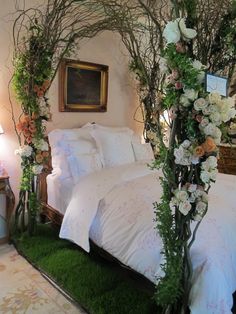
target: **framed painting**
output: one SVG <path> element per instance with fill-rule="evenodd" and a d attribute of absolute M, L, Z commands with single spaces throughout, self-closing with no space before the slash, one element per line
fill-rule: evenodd
<path fill-rule="evenodd" d="M 107 108 L 108 80 L 108 71 L 109 69 L 107 65 L 98 64 L 68 59 L 63 59 L 60 64 L 59 71 L 59 110 L 62 112 L 105 112 Z"/>

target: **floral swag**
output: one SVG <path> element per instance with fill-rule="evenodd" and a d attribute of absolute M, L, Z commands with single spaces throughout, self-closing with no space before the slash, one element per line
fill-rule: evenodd
<path fill-rule="evenodd" d="M 174 21 L 169 22 L 164 29 L 163 35 L 167 43 L 160 61 L 162 71 L 165 76 L 165 85 L 163 90 L 162 105 L 163 111 L 168 111 L 170 130 L 169 146 L 160 145 L 160 160 L 155 161 L 153 167 L 161 167 L 163 171 L 162 185 L 164 192 L 160 203 L 155 204 L 157 227 L 163 241 L 163 261 L 162 265 L 163 275 L 158 277 L 156 298 L 158 304 L 165 308 L 167 313 L 186 313 L 188 304 L 192 275 L 192 267 L 190 255 L 190 249 L 195 239 L 197 230 L 208 209 L 208 193 L 212 183 L 216 180 L 217 172 L 217 146 L 221 141 L 221 136 L 226 122 L 235 117 L 236 113 L 234 99 L 222 97 L 217 93 L 207 93 L 204 87 L 205 67 L 200 61 L 191 59 L 191 55 L 187 45 L 197 34 L 195 30 L 186 27 L 185 18 L 179 18 Z M 178 306 L 181 302 L 182 306 Z"/>

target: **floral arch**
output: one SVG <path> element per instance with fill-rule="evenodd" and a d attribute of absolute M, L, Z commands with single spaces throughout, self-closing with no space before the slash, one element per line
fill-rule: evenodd
<path fill-rule="evenodd" d="M 204 82 L 205 71 L 217 72 L 231 77 L 235 66 L 236 9 L 233 1 L 228 0 L 207 2 L 199 0 L 181 1 L 148 1 L 136 0 L 131 4 L 126 0 L 107 1 L 47 0 L 46 5 L 40 8 L 18 11 L 13 30 L 14 44 L 14 67 L 13 84 L 17 98 L 22 108 L 22 114 L 15 124 L 17 131 L 20 147 L 17 153 L 21 156 L 22 175 L 19 201 L 15 214 L 15 227 L 20 224 L 21 232 L 27 228 L 30 234 L 34 233 L 38 213 L 40 209 L 37 196 L 37 175 L 42 171 L 44 162 L 48 157 L 48 145 L 45 139 L 45 124 L 50 116 L 50 107 L 47 92 L 56 74 L 61 59 L 71 54 L 81 38 L 91 38 L 101 31 L 109 30 L 118 32 L 130 55 L 130 70 L 134 73 L 138 83 L 137 88 L 144 119 L 144 138 L 151 143 L 158 157 L 152 167 L 162 167 L 163 171 L 162 185 L 163 191 L 161 202 L 154 206 L 157 218 L 157 228 L 163 240 L 164 245 L 163 250 L 164 259 L 163 270 L 166 275 L 158 280 L 156 300 L 163 308 L 165 313 L 185 313 L 187 308 L 192 272 L 191 262 L 189 253 L 199 225 L 207 211 L 208 203 L 208 192 L 212 183 L 215 179 L 217 164 L 217 148 L 226 125 L 236 114 L 233 100 L 222 97 L 218 94 L 209 94 L 205 91 Z M 167 110 L 169 118 L 167 122 L 170 132 L 168 144 L 164 141 L 163 114 Z M 190 227 L 193 221 L 198 221 L 192 232 Z M 28 217 L 28 224 L 25 223 L 25 212 Z"/>

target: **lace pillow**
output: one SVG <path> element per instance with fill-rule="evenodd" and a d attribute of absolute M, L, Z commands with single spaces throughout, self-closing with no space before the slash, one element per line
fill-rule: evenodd
<path fill-rule="evenodd" d="M 102 129 L 92 130 L 91 133 L 92 137 L 95 139 L 101 158 L 104 167 L 111 167 L 115 166 L 134 162 L 135 160 L 131 142 L 132 138 L 133 131 L 129 130 L 130 129 L 126 130 L 114 132 L 110 132 L 106 130 Z"/>
<path fill-rule="evenodd" d="M 81 177 L 85 176 L 93 172 L 98 171 L 102 169 L 102 165 L 99 153 L 94 153 L 92 154 L 79 154 L 68 156 L 67 158 L 70 170 L 73 178 L 74 184 L 78 183 Z"/>
<path fill-rule="evenodd" d="M 150 143 L 141 144 L 132 142 L 132 144 L 134 152 L 135 158 L 136 161 L 149 160 L 153 160 L 154 158 L 154 154 L 151 146 Z"/>

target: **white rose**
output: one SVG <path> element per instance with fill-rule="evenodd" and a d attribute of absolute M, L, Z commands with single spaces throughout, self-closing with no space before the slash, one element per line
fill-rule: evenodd
<path fill-rule="evenodd" d="M 178 190 L 175 195 L 177 199 L 178 200 L 182 202 L 187 201 L 188 197 L 188 193 L 186 191 L 180 190 L 180 191 Z"/>
<path fill-rule="evenodd" d="M 184 201 L 186 202 L 181 202 L 178 208 L 181 213 L 186 216 L 188 214 L 191 209 L 191 205 L 189 201 Z"/>
<path fill-rule="evenodd" d="M 188 107 L 190 104 L 190 102 L 188 98 L 183 94 L 180 96 L 180 105 L 181 103 L 184 107 Z"/>
<path fill-rule="evenodd" d="M 42 172 L 43 168 L 43 166 L 41 165 L 33 165 L 32 168 L 33 173 L 36 175 L 40 174 Z"/>
<path fill-rule="evenodd" d="M 210 178 L 210 173 L 209 172 L 204 170 L 205 171 L 201 171 L 200 177 L 203 182 L 207 184 L 208 182 L 209 184 Z"/>
<path fill-rule="evenodd" d="M 199 111 L 207 107 L 208 103 L 207 102 L 204 98 L 197 98 L 199 99 L 195 100 L 194 104 L 194 108 L 195 110 Z"/>
<path fill-rule="evenodd" d="M 205 135 L 209 135 L 213 137 L 214 137 L 214 136 L 216 132 L 217 127 L 212 123 L 209 123 L 203 130 L 205 134 Z"/>
<path fill-rule="evenodd" d="M 188 98 L 188 99 L 192 101 L 196 99 L 198 96 L 198 91 L 196 91 L 193 89 L 184 89 L 184 96 Z"/>
<path fill-rule="evenodd" d="M 185 19 L 183 18 L 178 19 L 179 21 L 179 27 L 181 34 L 182 38 L 187 41 L 190 39 L 192 39 L 196 37 L 197 33 L 194 29 L 187 28 L 185 23 Z"/>
<path fill-rule="evenodd" d="M 197 202 L 196 206 L 196 210 L 201 213 L 202 213 L 206 210 L 207 206 L 208 205 L 204 202 L 201 201 Z"/>
<path fill-rule="evenodd" d="M 180 36 L 181 38 L 178 22 L 176 19 L 175 21 L 168 22 L 163 32 L 163 36 L 164 36 L 168 44 L 169 43 L 178 43 L 176 42 L 180 41 Z"/>
<path fill-rule="evenodd" d="M 209 123 L 209 119 L 205 117 L 201 120 L 200 125 L 200 127 L 205 128 Z"/>

